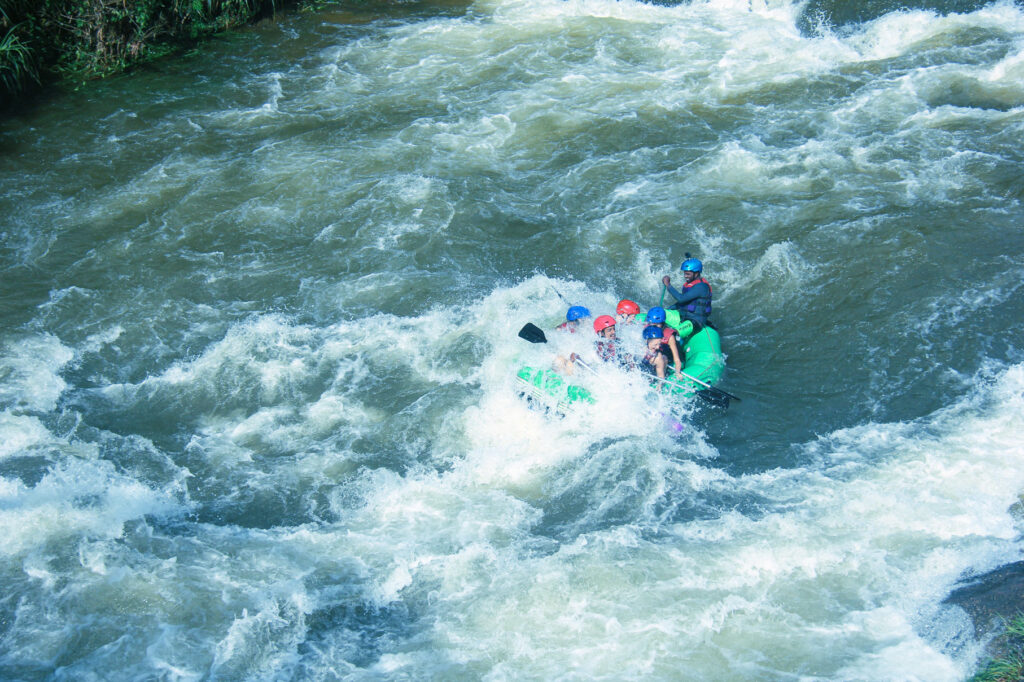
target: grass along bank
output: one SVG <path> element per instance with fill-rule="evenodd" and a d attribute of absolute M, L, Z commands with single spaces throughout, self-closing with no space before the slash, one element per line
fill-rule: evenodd
<path fill-rule="evenodd" d="M 135 64 L 167 55 L 204 37 L 272 15 L 284 6 L 298 4 L 298 0 L 0 0 L 0 109 L 15 103 L 41 86 L 56 83 L 75 86 L 85 81 L 120 72 Z"/>
<path fill-rule="evenodd" d="M 971 682 L 1018 682 L 1024 679 L 1024 614 L 1019 614 L 1007 622 L 1004 633 L 993 643 L 996 650 L 1000 652 L 997 658 L 989 662 L 983 670 L 971 678 Z"/>

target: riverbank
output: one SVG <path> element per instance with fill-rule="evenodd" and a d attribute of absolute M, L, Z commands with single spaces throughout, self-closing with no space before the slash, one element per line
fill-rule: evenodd
<path fill-rule="evenodd" d="M 980 672 L 972 679 L 981 682 L 1000 680 L 1018 680 L 1024 669 L 1024 562 L 1016 562 L 1004 566 L 978 577 L 952 592 L 945 601 L 963 609 L 972 621 L 977 638 L 988 641 L 987 652 L 990 658 Z"/>
<path fill-rule="evenodd" d="M 8 109 L 32 98 L 43 89 L 56 85 L 76 87 L 87 81 L 122 72 L 136 65 L 175 53 L 213 35 L 270 17 L 287 8 L 310 3 L 299 0 L 46 0 L 39 2 L 24 0 L 0 0 L 0 108 Z"/>

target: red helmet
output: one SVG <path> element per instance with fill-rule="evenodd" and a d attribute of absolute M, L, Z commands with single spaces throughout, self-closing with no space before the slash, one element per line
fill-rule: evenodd
<path fill-rule="evenodd" d="M 631 300 L 623 299 L 618 304 L 616 310 L 617 314 L 623 315 L 638 314 L 640 313 L 640 309 L 637 303 Z"/>
<path fill-rule="evenodd" d="M 608 327 L 615 326 L 616 322 L 615 319 L 608 315 L 601 315 L 594 320 L 593 326 L 596 333 L 599 333 Z"/>

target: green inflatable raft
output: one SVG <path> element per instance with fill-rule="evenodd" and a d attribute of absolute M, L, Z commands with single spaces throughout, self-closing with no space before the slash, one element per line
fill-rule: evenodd
<path fill-rule="evenodd" d="M 666 378 L 674 385 L 663 385 L 670 393 L 688 396 L 706 388 L 694 379 L 713 386 L 722 376 L 725 366 L 718 332 L 710 326 L 705 326 L 695 333 L 693 323 L 688 320 L 681 320 L 678 310 L 666 310 L 666 324 L 678 331 L 681 345 L 680 350 L 683 355 L 682 375 L 676 374 L 673 368 L 669 367 L 670 373 Z"/>
<path fill-rule="evenodd" d="M 658 383 L 659 390 L 668 395 L 689 398 L 703 391 L 700 396 L 708 399 L 708 392 L 702 383 L 713 385 L 721 378 L 725 366 L 718 332 L 710 326 L 705 326 L 695 333 L 692 321 L 680 319 L 680 312 L 670 308 L 666 313 L 666 324 L 679 332 L 680 350 L 683 355 L 683 369 L 678 375 L 670 365 L 666 383 Z M 553 369 L 541 369 L 525 365 L 517 371 L 516 381 L 521 395 L 533 406 L 565 414 L 583 405 L 594 404 L 594 399 L 590 391 L 569 381 Z"/>
<path fill-rule="evenodd" d="M 539 369 L 524 365 L 517 373 L 516 382 L 520 389 L 520 394 L 531 404 L 547 410 L 553 410 L 562 415 L 582 405 L 593 404 L 594 400 L 588 389 L 570 383 L 561 375 L 552 369 Z"/>

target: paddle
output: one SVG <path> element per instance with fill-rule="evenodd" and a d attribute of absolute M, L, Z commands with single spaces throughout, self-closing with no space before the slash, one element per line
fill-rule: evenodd
<path fill-rule="evenodd" d="M 547 343 L 546 336 L 542 330 L 532 323 L 527 322 L 517 335 L 531 343 Z"/>
<path fill-rule="evenodd" d="M 740 398 L 725 391 L 717 388 L 690 375 L 680 371 L 678 374 L 691 380 L 705 387 L 716 398 L 712 398 L 702 392 L 697 392 L 698 396 L 708 401 L 717 404 L 728 405 L 727 399 L 732 399 L 738 402 L 742 402 Z M 680 386 L 680 384 L 652 375 L 655 380 L 659 381 L 671 386 Z M 721 396 L 724 396 L 724 400 Z"/>
<path fill-rule="evenodd" d="M 574 305 L 559 292 L 553 285 L 549 285 L 554 292 L 563 300 L 563 302 L 570 306 Z"/>
<path fill-rule="evenodd" d="M 582 367 L 586 370 L 593 375 L 597 375 L 597 372 L 591 366 L 586 363 L 580 358 L 576 357 L 574 360 L 574 362 Z"/>
<path fill-rule="evenodd" d="M 526 323 L 523 328 L 519 331 L 518 336 L 531 343 L 547 343 L 546 336 L 542 330 L 532 323 Z M 596 371 L 582 360 L 577 357 L 573 361 L 594 375 Z"/>

